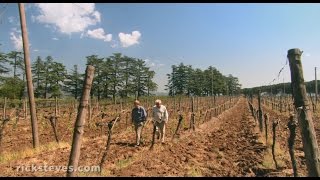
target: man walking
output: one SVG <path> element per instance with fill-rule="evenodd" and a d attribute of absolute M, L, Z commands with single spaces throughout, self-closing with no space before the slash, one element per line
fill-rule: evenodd
<path fill-rule="evenodd" d="M 155 106 L 153 108 L 153 122 L 155 127 L 160 130 L 160 133 L 161 143 L 164 144 L 165 134 L 165 125 L 167 124 L 168 120 L 168 112 L 165 106 L 160 103 L 162 103 L 161 100 L 157 99 L 155 102 Z"/>
<path fill-rule="evenodd" d="M 136 137 L 136 147 L 139 146 L 140 146 L 142 130 L 146 121 L 147 114 L 144 108 L 145 107 L 140 106 L 140 102 L 138 100 L 134 101 L 134 107 L 132 110 L 132 123 L 133 123 L 135 127 Z"/>

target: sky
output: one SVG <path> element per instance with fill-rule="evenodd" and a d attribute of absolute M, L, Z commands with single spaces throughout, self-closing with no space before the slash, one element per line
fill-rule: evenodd
<path fill-rule="evenodd" d="M 80 71 L 85 72 L 86 56 L 95 54 L 101 57 L 107 57 L 115 53 L 121 53 L 128 56 L 145 60 L 149 67 L 156 72 L 154 80 L 158 85 L 158 91 L 163 92 L 168 81 L 166 74 L 171 72 L 171 66 L 182 62 L 195 68 L 205 69 L 210 65 L 215 67 L 224 75 L 232 74 L 238 78 L 243 88 L 259 86 L 274 83 L 291 82 L 289 66 L 286 62 L 287 51 L 292 48 L 298 48 L 303 51 L 302 59 L 305 81 L 314 80 L 314 67 L 320 67 L 320 4 L 305 3 L 276 4 L 250 3 L 187 3 L 183 4 L 175 3 L 148 4 L 144 3 L 71 3 L 62 4 L 56 3 L 42 4 L 25 3 L 28 34 L 30 46 L 30 55 L 32 62 L 39 56 L 43 59 L 47 56 L 52 56 L 56 61 L 61 62 L 70 70 L 77 63 Z M 22 49 L 22 41 L 18 7 L 18 3 L 0 3 L 0 51 L 5 52 Z M 278 77 L 278 72 L 284 66 L 282 73 Z"/>

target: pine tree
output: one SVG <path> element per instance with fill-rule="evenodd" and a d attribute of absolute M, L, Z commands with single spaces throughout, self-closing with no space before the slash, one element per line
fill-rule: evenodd
<path fill-rule="evenodd" d="M 78 66 L 76 65 L 74 65 L 74 67 L 71 71 L 71 73 L 67 75 L 65 80 L 64 82 L 65 86 L 64 86 L 65 91 L 71 93 L 75 99 L 78 99 L 78 96 L 79 98 L 82 92 L 82 88 L 81 85 L 83 84 L 83 80 L 82 76 L 78 71 Z"/>

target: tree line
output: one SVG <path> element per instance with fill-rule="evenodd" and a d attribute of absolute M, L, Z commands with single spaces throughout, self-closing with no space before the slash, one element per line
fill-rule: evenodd
<path fill-rule="evenodd" d="M 91 95 L 100 99 L 112 98 L 114 99 L 118 96 L 122 98 L 132 96 L 138 97 L 143 96 L 149 96 L 157 89 L 157 85 L 153 80 L 155 73 L 146 64 L 144 60 L 136 58 L 125 56 L 120 53 L 115 53 L 108 57 L 100 57 L 96 55 L 91 55 L 86 57 L 86 65 L 91 65 L 95 67 L 95 75 L 92 88 Z M 64 95 L 73 97 L 77 99 L 81 96 L 83 83 L 84 73 L 79 72 L 77 64 L 69 72 L 63 63 L 58 62 L 48 55 L 44 60 L 39 55 L 32 64 L 32 72 L 35 96 L 37 98 L 45 98 L 60 97 Z M 23 56 L 23 52 L 12 51 L 8 53 L 0 52 L 0 96 L 15 99 L 20 99 L 26 95 L 26 83 Z"/>
<path fill-rule="evenodd" d="M 259 90 L 263 93 L 267 93 L 272 95 L 283 94 L 292 94 L 292 92 L 291 83 L 277 83 L 279 84 L 268 85 L 256 87 L 250 88 L 245 88 L 240 91 L 245 95 L 256 94 L 260 91 Z M 313 81 L 305 82 L 306 87 L 306 91 L 309 93 L 315 93 L 315 80 L 311 80 Z M 318 86 L 318 92 L 320 92 L 320 88 L 319 83 L 320 85 L 320 80 L 317 80 Z"/>
<path fill-rule="evenodd" d="M 238 78 L 231 75 L 225 76 L 215 68 L 211 66 L 204 70 L 198 68 L 194 68 L 190 65 L 184 65 L 182 62 L 178 65 L 171 65 L 172 71 L 170 74 L 167 74 L 168 78 L 168 83 L 166 86 L 170 96 L 179 95 L 185 95 L 192 96 L 190 95 L 201 96 L 224 95 L 232 95 L 240 93 L 241 85 L 239 82 Z"/>

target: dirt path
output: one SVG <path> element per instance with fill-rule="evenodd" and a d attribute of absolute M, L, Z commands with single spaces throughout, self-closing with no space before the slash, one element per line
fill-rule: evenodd
<path fill-rule="evenodd" d="M 242 97 L 235 106 L 209 121 L 204 123 L 197 127 L 195 132 L 191 131 L 183 131 L 178 139 L 171 140 L 175 126 L 173 120 L 167 132 L 167 142 L 164 146 L 157 141 L 153 150 L 149 151 L 152 127 L 149 123 L 144 132 L 146 141 L 145 146 L 137 148 L 133 147 L 133 143 L 135 138 L 131 128 L 124 130 L 120 133 L 114 136 L 102 176 L 257 176 L 260 172 L 259 165 L 263 159 L 262 155 L 265 148 L 262 144 L 257 141 L 259 135 L 256 132 L 255 122 L 249 113 L 247 102 Z M 49 151 L 44 151 L 32 156 L 28 156 L 24 158 L 11 161 L 4 164 L 0 164 L 1 176 L 65 176 L 65 172 L 58 171 L 44 172 L 17 172 L 15 168 L 18 165 L 28 165 L 32 164 L 39 165 L 47 164 L 59 166 L 66 166 L 68 162 L 68 158 L 70 154 L 70 145 L 57 147 Z M 80 166 L 95 166 L 99 164 L 106 141 L 106 136 L 92 138 L 89 136 L 83 143 L 81 150 Z M 100 176 L 96 173 L 80 173 L 79 176 Z"/>
<path fill-rule="evenodd" d="M 234 107 L 222 114 L 219 118 L 215 118 L 209 122 L 204 124 L 198 128 L 196 132 L 185 136 L 176 141 L 170 142 L 164 145 L 157 144 L 154 150 L 141 153 L 139 157 L 133 161 L 128 160 L 124 167 L 116 169 L 111 171 L 111 176 L 256 176 L 254 171 L 258 172 L 258 164 L 261 163 L 263 146 L 255 140 L 259 138 L 254 131 L 254 121 L 249 115 L 245 99 L 241 99 L 239 103 Z"/>

